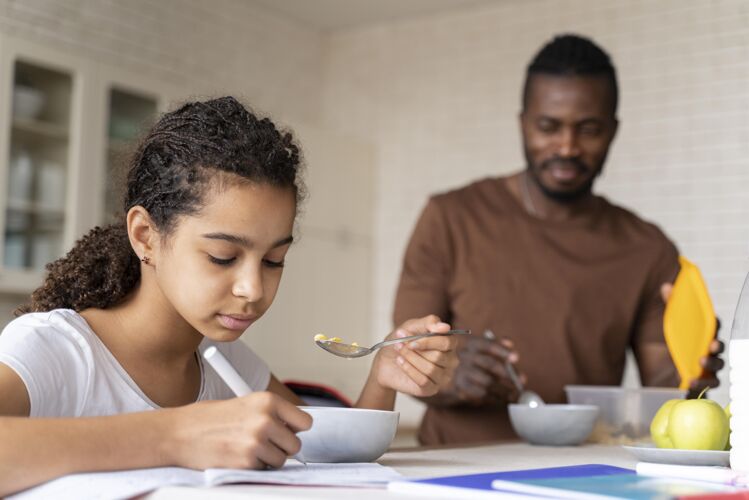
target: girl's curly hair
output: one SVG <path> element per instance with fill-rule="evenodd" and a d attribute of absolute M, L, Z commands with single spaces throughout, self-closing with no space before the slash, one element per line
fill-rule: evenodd
<path fill-rule="evenodd" d="M 132 158 L 128 168 L 122 221 L 105 227 L 96 227 L 76 243 L 66 256 L 46 265 L 47 274 L 44 283 L 32 293 L 30 302 L 18 308 L 15 315 L 65 308 L 81 311 L 87 308 L 107 308 L 121 302 L 134 288 L 140 279 L 140 262 L 129 242 L 124 217 L 130 208 L 140 205 L 146 209 L 162 236 L 166 237 L 175 229 L 178 216 L 199 214 L 208 187 L 217 175 L 226 176 L 231 182 L 232 174 L 247 181 L 292 189 L 299 204 L 304 196 L 304 187 L 301 178 L 301 153 L 290 132 L 278 130 L 269 118 L 258 118 L 231 96 L 200 102 L 192 102 L 162 116 L 143 139 Z"/>

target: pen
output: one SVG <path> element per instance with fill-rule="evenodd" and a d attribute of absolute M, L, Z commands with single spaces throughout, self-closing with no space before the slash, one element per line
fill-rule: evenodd
<path fill-rule="evenodd" d="M 213 368 L 219 376 L 227 385 L 237 397 L 244 396 L 250 394 L 252 390 L 237 372 L 234 368 L 215 346 L 210 346 L 204 350 L 203 357 Z M 293 457 L 306 466 L 306 462 L 302 457 L 300 452 Z"/>

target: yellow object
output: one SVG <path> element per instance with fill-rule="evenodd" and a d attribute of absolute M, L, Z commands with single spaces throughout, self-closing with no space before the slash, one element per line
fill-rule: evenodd
<path fill-rule="evenodd" d="M 335 342 L 339 343 L 342 342 L 342 339 L 338 337 L 335 337 L 328 339 L 330 342 Z"/>
<path fill-rule="evenodd" d="M 670 353 L 681 379 L 680 389 L 688 389 L 690 382 L 700 377 L 702 370 L 700 359 L 709 354 L 709 347 L 716 335 L 716 316 L 705 284 L 698 267 L 681 255 L 679 259 L 681 269 L 674 284 L 664 312 L 664 335 Z"/>
<path fill-rule="evenodd" d="M 318 334 L 316 335 L 315 335 L 313 340 L 316 341 L 323 341 L 328 340 L 327 336 L 326 336 L 323 334 Z"/>

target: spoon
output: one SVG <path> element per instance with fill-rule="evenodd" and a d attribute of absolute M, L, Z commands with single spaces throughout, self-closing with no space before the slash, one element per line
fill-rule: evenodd
<path fill-rule="evenodd" d="M 545 403 L 541 397 L 535 392 L 531 390 L 525 389 L 512 363 L 505 359 L 505 369 L 511 380 L 519 393 L 518 404 L 525 405 L 535 408 L 544 405 Z M 496 340 L 496 337 L 491 330 L 486 330 L 483 335 L 487 340 Z"/>
<path fill-rule="evenodd" d="M 465 335 L 470 334 L 471 330 L 452 330 L 442 333 L 429 333 L 383 341 L 376 344 L 370 347 L 366 347 L 327 340 L 316 340 L 315 343 L 323 349 L 335 355 L 346 358 L 356 358 L 368 355 L 380 348 L 399 343 L 414 341 L 423 338 L 438 336 L 447 336 L 456 334 Z"/>

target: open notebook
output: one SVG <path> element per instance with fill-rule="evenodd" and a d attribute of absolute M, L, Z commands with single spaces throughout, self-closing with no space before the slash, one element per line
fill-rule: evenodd
<path fill-rule="evenodd" d="M 282 469 L 262 471 L 230 469 L 211 469 L 200 471 L 176 467 L 141 469 L 125 471 L 76 474 L 63 477 L 30 489 L 8 498 L 13 500 L 41 498 L 54 498 L 60 500 L 80 498 L 84 491 L 87 498 L 97 499 L 130 498 L 166 486 L 189 486 L 204 487 L 224 484 L 241 483 L 317 486 L 384 487 L 387 482 L 403 477 L 390 468 L 374 463 L 336 464 L 312 464 L 304 465 L 295 460 L 288 460 Z"/>

